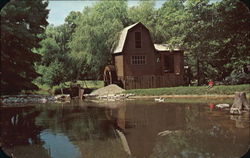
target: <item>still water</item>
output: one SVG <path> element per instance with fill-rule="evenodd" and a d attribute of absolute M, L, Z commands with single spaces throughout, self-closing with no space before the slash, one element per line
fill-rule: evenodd
<path fill-rule="evenodd" d="M 192 103 L 192 101 L 180 102 L 173 102 L 169 101 L 162 103 L 157 103 L 152 100 L 131 100 L 129 101 L 101 102 L 81 101 L 75 101 L 63 104 L 62 103 L 27 105 L 0 106 L 0 141 L 5 152 L 9 154 L 13 154 L 16 158 L 129 158 L 205 158 L 209 157 L 220 158 L 238 158 L 247 152 L 250 146 L 250 139 L 249 114 L 245 113 L 240 116 L 234 116 L 230 115 L 228 110 L 221 110 L 214 107 L 215 101 L 212 100 Z M 222 99 L 221 103 L 226 103 Z"/>

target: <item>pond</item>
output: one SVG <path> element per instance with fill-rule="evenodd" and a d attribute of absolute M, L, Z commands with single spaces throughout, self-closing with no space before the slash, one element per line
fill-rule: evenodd
<path fill-rule="evenodd" d="M 169 100 L 163 103 L 157 103 L 152 100 L 129 100 L 125 101 L 105 102 L 81 101 L 74 101 L 70 103 L 63 103 L 38 104 L 22 105 L 0 106 L 0 127 L 1 131 L 0 140 L 4 150 L 8 154 L 12 154 L 18 158 L 130 158 L 161 158 L 166 157 L 175 158 L 205 158 L 210 157 L 219 158 L 238 158 L 245 154 L 250 146 L 250 139 L 249 114 L 245 113 L 240 116 L 230 115 L 228 110 L 221 110 L 214 107 L 217 102 L 225 103 L 226 102 L 231 104 L 232 100 L 219 100 L 193 101 L 187 100 L 182 102 L 178 102 Z"/>

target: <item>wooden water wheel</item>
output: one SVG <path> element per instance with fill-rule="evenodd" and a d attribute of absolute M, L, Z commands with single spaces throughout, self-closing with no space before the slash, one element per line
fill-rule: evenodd
<path fill-rule="evenodd" d="M 105 67 L 104 72 L 104 78 L 103 76 L 104 80 L 104 86 L 105 86 L 116 83 L 117 81 L 117 76 L 116 72 L 115 67 L 114 65 L 109 65 Z"/>

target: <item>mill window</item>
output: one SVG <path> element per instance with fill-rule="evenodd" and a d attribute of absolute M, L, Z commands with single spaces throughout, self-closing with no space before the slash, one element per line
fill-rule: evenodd
<path fill-rule="evenodd" d="M 146 57 L 144 56 L 132 56 L 131 59 L 131 64 L 136 65 L 142 65 L 146 64 Z"/>
<path fill-rule="evenodd" d="M 135 48 L 141 48 L 141 32 L 135 32 Z"/>
<path fill-rule="evenodd" d="M 169 73 L 173 73 L 174 71 L 174 55 L 165 55 L 164 58 L 164 72 Z"/>

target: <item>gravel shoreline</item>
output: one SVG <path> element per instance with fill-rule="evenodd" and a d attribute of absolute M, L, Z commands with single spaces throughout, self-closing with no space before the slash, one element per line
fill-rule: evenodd
<path fill-rule="evenodd" d="M 163 95 L 147 96 L 142 96 L 137 95 L 129 97 L 132 99 L 141 99 L 156 98 L 160 97 L 163 98 L 234 98 L 234 95 Z"/>
<path fill-rule="evenodd" d="M 3 95 L 5 96 L 1 96 L 1 103 L 5 104 L 14 103 L 44 103 L 51 102 L 55 101 L 55 97 L 54 96 L 42 95 Z"/>
<path fill-rule="evenodd" d="M 113 86 L 105 88 L 103 88 L 99 89 L 93 93 L 91 94 L 94 95 L 94 98 L 101 99 L 118 99 L 116 100 L 128 98 L 131 99 L 145 99 L 164 98 L 200 98 L 217 99 L 230 98 L 234 98 L 234 95 L 169 95 L 149 96 L 138 96 L 131 94 L 125 94 L 121 93 L 124 91 L 123 89 L 119 87 L 119 88 Z M 1 103 L 4 104 L 11 104 L 30 103 L 43 103 L 54 102 L 58 100 L 56 97 L 57 96 L 39 95 L 4 95 L 6 96 L 1 96 Z M 110 89 L 108 92 L 107 89 Z M 92 98 L 91 96 L 90 99 Z"/>

